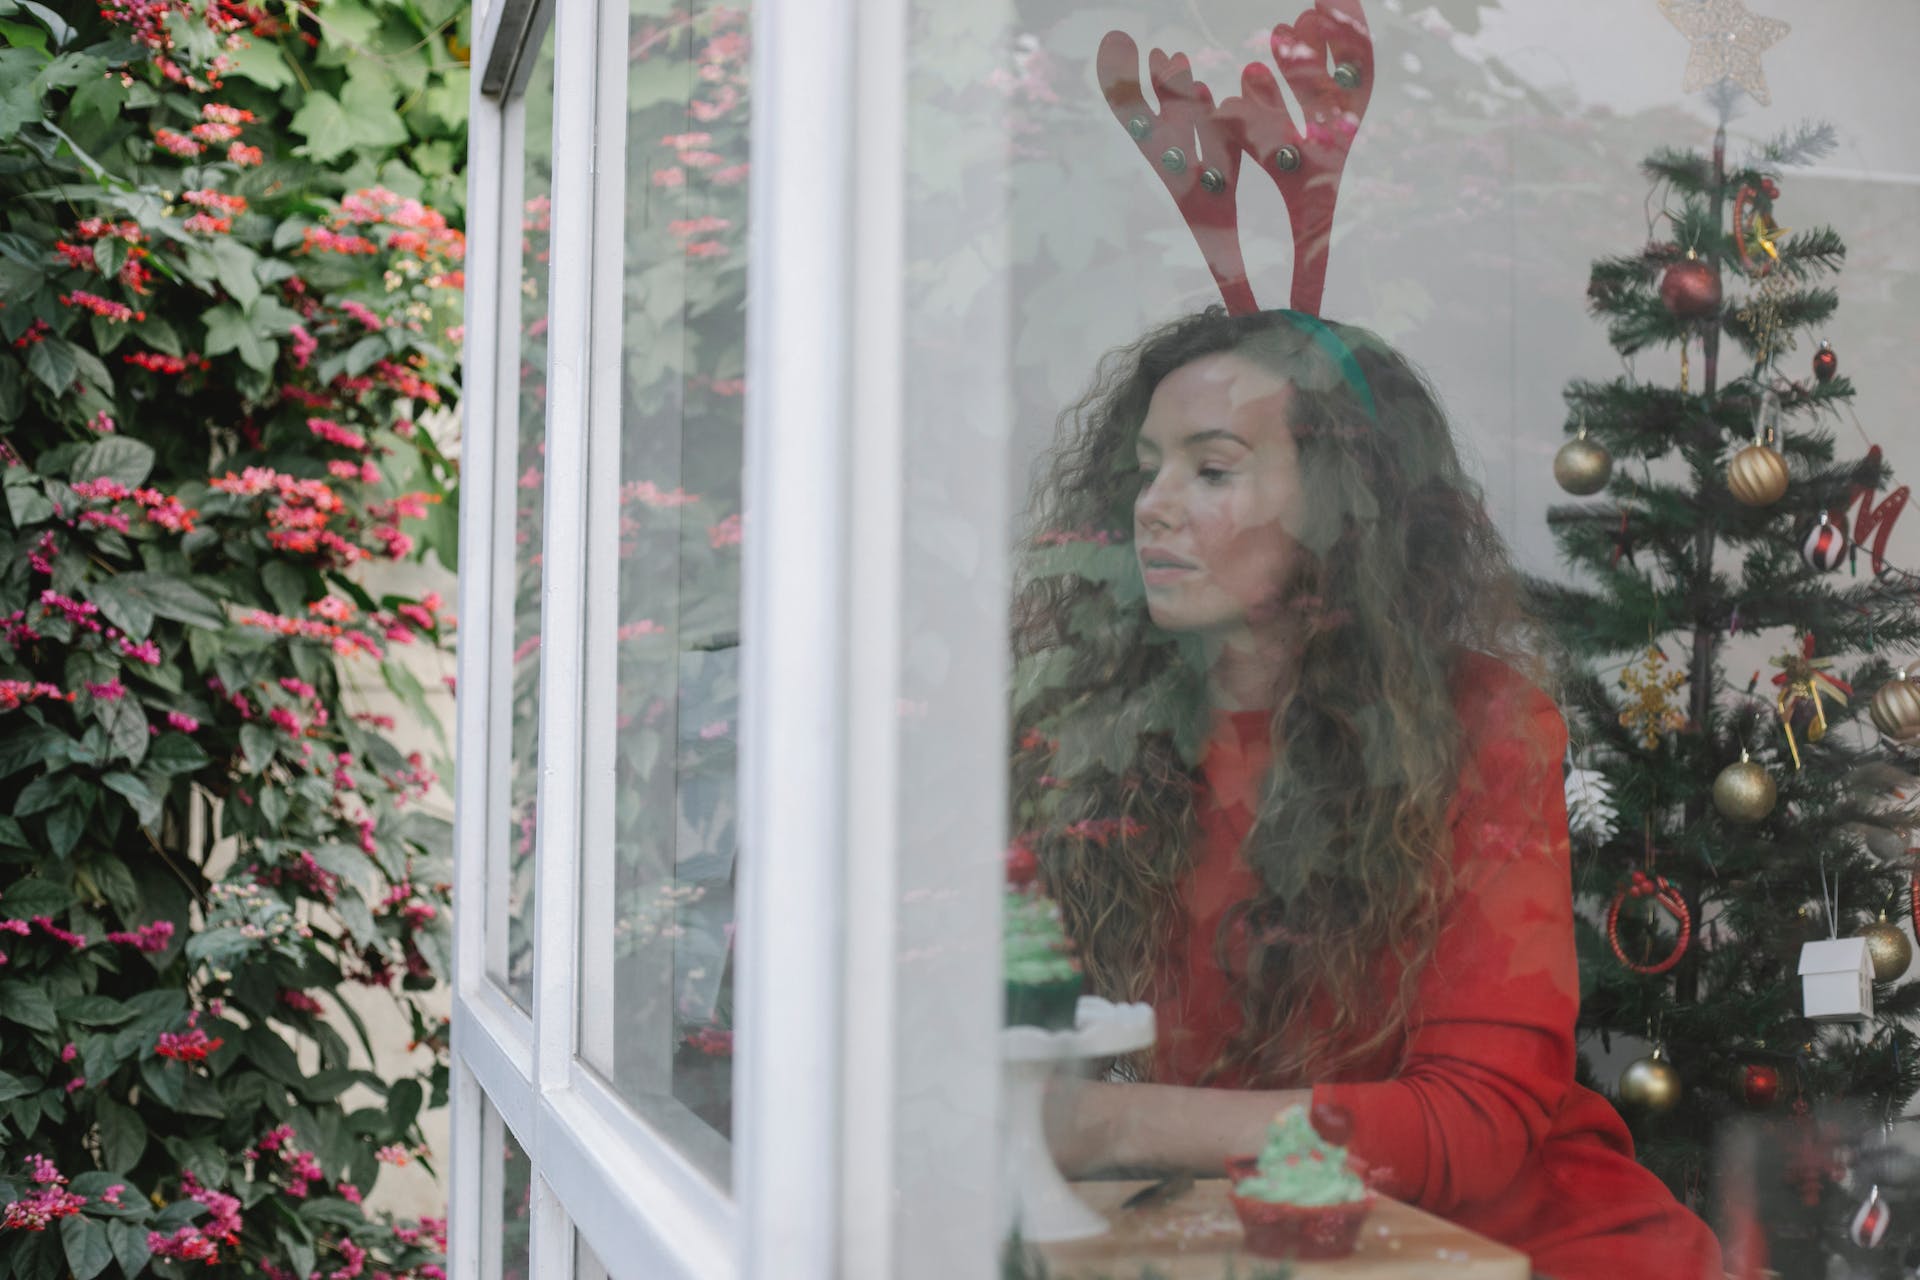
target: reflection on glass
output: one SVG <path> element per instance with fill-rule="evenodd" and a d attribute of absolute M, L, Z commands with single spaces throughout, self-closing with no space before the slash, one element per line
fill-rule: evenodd
<path fill-rule="evenodd" d="M 638 0 L 629 16 L 620 366 L 617 519 L 617 545 L 595 546 L 594 555 L 616 557 L 616 616 L 597 615 L 595 628 L 612 630 L 612 698 L 611 842 L 599 851 L 606 892 L 583 901 L 583 962 L 591 989 L 583 1001 L 582 1054 L 632 1103 L 689 1148 L 711 1175 L 724 1182 L 731 1101 L 732 1011 L 730 993 L 736 840 L 735 790 L 739 663 L 740 484 L 746 275 L 748 16 L 744 10 Z"/>
<path fill-rule="evenodd" d="M 1017 312 L 1034 340 L 1015 354 L 1023 392 L 1100 370 L 1041 456 L 1017 595 L 1005 964 L 1008 1021 L 1045 1027 L 1107 1017 L 1073 1005 L 1080 990 L 1134 1007 L 1153 1043 L 1098 1059 L 1103 1078 L 1058 1081 L 1051 1150 L 1069 1176 L 1180 1172 L 1200 1177 L 1182 1212 L 1218 1214 L 1226 1248 L 1312 1220 L 1291 1248 L 1351 1252 L 1378 1193 L 1450 1218 L 1460 1248 L 1481 1236 L 1528 1255 L 1540 1274 L 1719 1276 L 1714 1236 L 1635 1155 L 1626 1124 L 1605 1098 L 1575 1082 L 1579 978 L 1561 761 L 1568 738 L 1519 580 L 1433 386 L 1394 342 L 1318 314 L 1329 251 L 1345 242 L 1329 223 L 1347 159 L 1384 163 L 1361 119 L 1406 122 L 1357 0 L 1320 0 L 1293 29 L 1211 8 L 1207 29 L 1179 33 L 1212 99 L 1164 57 L 1174 5 L 1125 19 L 1138 42 L 1079 11 L 1050 62 L 1052 28 L 1022 44 L 1004 86 L 1019 117 L 1073 116 L 1066 128 L 1015 132 L 1051 165 L 1098 171 L 1066 199 L 1029 183 Z M 1121 263 L 1069 259 L 1056 232 L 1078 218 L 1143 228 Z M 1020 1224 L 1029 1239 L 1066 1236 L 1074 1225 L 1035 1196 Z M 1142 283 L 1178 296 L 1216 285 L 1230 310 L 1164 306 Z M 1286 271 L 1266 273 L 1277 250 L 1291 249 L 1295 310 L 1266 310 L 1285 299 Z M 1120 1195 L 1090 1183 L 1085 1197 L 1110 1210 Z M 1169 1257 L 1140 1230 L 1141 1263 Z M 1379 203 L 1358 218 L 1406 217 Z"/>
<path fill-rule="evenodd" d="M 535 852 L 539 735 L 541 564 L 547 362 L 554 34 L 549 24 L 525 94 L 524 152 L 520 207 L 520 245 L 517 299 L 503 300 L 503 314 L 512 315 L 518 302 L 519 350 L 516 447 L 512 486 L 514 519 L 511 681 L 511 757 L 509 765 L 509 829 L 506 835 L 507 914 L 506 984 L 517 1003 L 531 1008 Z"/>

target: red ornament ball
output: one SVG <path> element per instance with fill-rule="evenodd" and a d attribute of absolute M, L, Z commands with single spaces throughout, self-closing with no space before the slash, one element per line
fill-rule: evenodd
<path fill-rule="evenodd" d="M 1667 266 L 1660 283 L 1660 294 L 1663 302 L 1671 313 L 1682 318 L 1697 318 L 1710 315 L 1718 309 L 1722 299 L 1721 286 L 1717 275 L 1707 263 L 1696 258 L 1690 258 Z"/>
<path fill-rule="evenodd" d="M 1781 1085 L 1780 1073 L 1774 1066 L 1763 1064 L 1744 1064 L 1735 1071 L 1735 1095 L 1748 1106 L 1757 1110 L 1763 1110 L 1771 1106 L 1777 1099 Z"/>
<path fill-rule="evenodd" d="M 1338 1146 L 1345 1146 L 1352 1134 L 1353 1120 L 1351 1113 L 1344 1107 L 1324 1103 L 1311 1106 L 1309 1116 L 1310 1124 L 1323 1141 Z"/>
<path fill-rule="evenodd" d="M 1824 384 L 1830 381 L 1836 374 L 1838 362 L 1836 354 L 1828 341 L 1823 339 L 1818 350 L 1813 357 L 1813 372 L 1817 382 Z"/>
<path fill-rule="evenodd" d="M 1005 881 L 1014 888 L 1025 888 L 1037 878 L 1039 870 L 1037 857 L 1023 841 L 1016 841 L 1005 851 Z"/>

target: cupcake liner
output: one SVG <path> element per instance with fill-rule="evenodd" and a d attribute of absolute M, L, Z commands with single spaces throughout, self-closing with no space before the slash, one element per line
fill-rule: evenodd
<path fill-rule="evenodd" d="M 1378 1194 L 1370 1190 L 1362 1199 L 1338 1205 L 1306 1206 L 1243 1198 L 1232 1189 L 1242 1180 L 1256 1175 L 1258 1162 L 1252 1157 L 1235 1157 L 1226 1163 L 1230 1180 L 1229 1197 L 1244 1229 L 1246 1251 L 1258 1256 L 1281 1259 L 1324 1260 L 1343 1258 L 1354 1252 L 1362 1224 L 1376 1203 Z"/>

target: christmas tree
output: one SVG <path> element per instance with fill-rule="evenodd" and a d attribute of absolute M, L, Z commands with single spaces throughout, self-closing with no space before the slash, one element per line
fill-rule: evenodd
<path fill-rule="evenodd" d="M 1612 1051 L 1617 1036 L 1655 1047 L 1618 1077 L 1591 1081 L 1614 1099 L 1634 1130 L 1639 1157 L 1701 1213 L 1717 1212 L 1733 1275 L 1829 1275 L 1897 1275 L 1920 1208 L 1920 1187 L 1888 1133 L 1920 1085 L 1920 983 L 1898 985 L 1912 951 L 1895 922 L 1916 906 L 1905 837 L 1916 810 L 1902 794 L 1920 732 L 1920 688 L 1895 669 L 1920 638 L 1915 579 L 1884 559 L 1887 537 L 1904 501 L 1847 405 L 1854 388 L 1820 332 L 1839 305 L 1831 286 L 1846 250 L 1832 229 L 1781 227 L 1792 201 L 1783 171 L 1831 148 L 1831 130 L 1805 126 L 1730 163 L 1725 132 L 1732 89 L 1715 90 L 1722 120 L 1709 152 L 1661 151 L 1645 161 L 1653 226 L 1644 249 L 1594 263 L 1588 300 L 1629 372 L 1566 387 L 1569 440 L 1554 461 L 1557 481 L 1585 501 L 1554 507 L 1548 523 L 1577 583 L 1531 582 L 1537 607 L 1565 649 L 1563 700 L 1573 744 L 1568 779 L 1588 1047 Z M 1640 353 L 1678 378 L 1634 376 Z"/>

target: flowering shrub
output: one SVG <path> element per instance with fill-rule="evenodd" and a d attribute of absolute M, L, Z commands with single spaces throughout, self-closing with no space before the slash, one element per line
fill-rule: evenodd
<path fill-rule="evenodd" d="M 464 238 L 443 211 L 457 187 L 467 73 L 455 55 L 467 8 L 449 3 L 302 6 L 234 0 L 105 0 L 96 7 L 0 2 L 0 815 L 0 1277 L 237 1275 L 333 1280 L 442 1276 L 444 1223 L 380 1220 L 361 1206 L 382 1168 L 424 1157 L 418 1113 L 446 1099 L 445 1028 L 419 1001 L 448 971 L 448 827 L 416 806 L 434 777 L 384 736 L 392 721 L 353 709 L 342 674 L 349 663 L 377 668 L 423 713 L 419 687 L 389 656 L 397 646 L 447 643 L 453 623 L 438 595 L 374 597 L 358 571 L 432 550 L 453 565 L 452 470 L 424 425 L 453 402 Z M 349 1036 L 372 1052 L 357 1014 L 334 993 L 345 982 L 386 992 L 414 1027 L 415 1073 L 391 1080 L 351 1066 Z"/>

